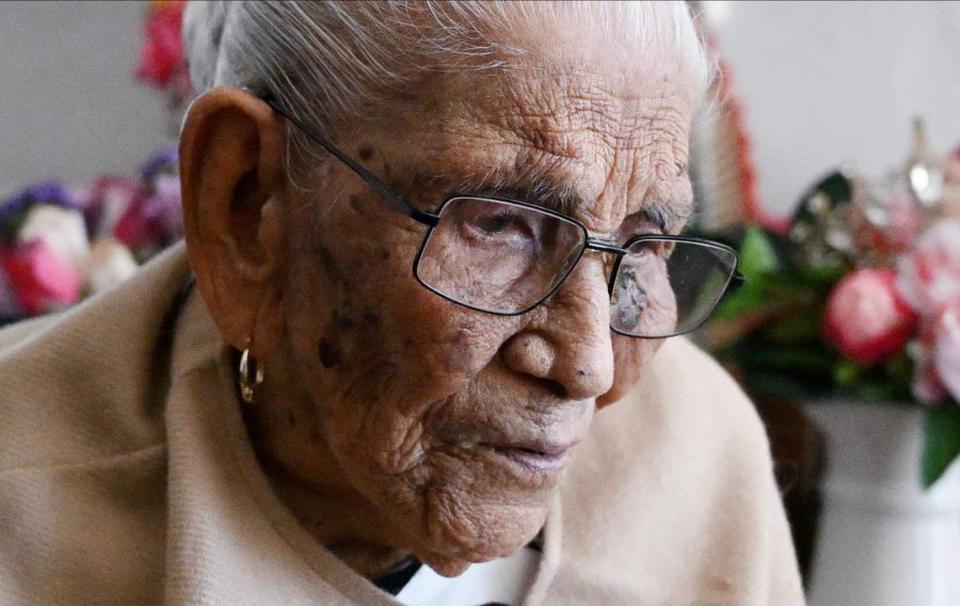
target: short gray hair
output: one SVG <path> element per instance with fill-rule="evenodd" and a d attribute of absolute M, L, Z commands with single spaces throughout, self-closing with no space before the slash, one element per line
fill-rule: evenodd
<path fill-rule="evenodd" d="M 400 86 L 423 69 L 489 69 L 506 66 L 523 55 L 524 49 L 511 46 L 509 35 L 519 24 L 534 20 L 561 28 L 598 20 L 603 32 L 615 28 L 638 41 L 640 50 L 678 54 L 705 91 L 713 73 L 685 2 L 588 2 L 435 1 L 265 2 L 190 1 L 184 21 L 184 39 L 193 87 L 199 93 L 218 85 L 241 86 L 272 94 L 286 110 L 308 123 L 319 126 L 361 115 L 364 108 L 375 107 L 381 93 Z"/>

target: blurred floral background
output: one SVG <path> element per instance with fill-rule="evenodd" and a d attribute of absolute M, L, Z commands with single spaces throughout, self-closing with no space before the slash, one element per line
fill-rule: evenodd
<path fill-rule="evenodd" d="M 0 202 L 0 319 L 5 322 L 62 309 L 87 296 L 112 287 L 131 275 L 141 263 L 181 237 L 180 190 L 174 128 L 169 129 L 154 142 L 161 147 L 143 161 L 138 174 L 92 174 L 83 179 L 48 179 L 25 185 Z M 156 1 L 134 6 L 140 14 L 135 69 L 119 76 L 133 79 L 163 98 L 172 125 L 190 99 L 189 79 L 181 45 L 180 27 L 185 1 Z"/>
<path fill-rule="evenodd" d="M 692 174 L 701 209 L 694 231 L 738 247 L 747 284 L 726 297 L 714 319 L 694 338 L 718 357 L 754 399 L 767 427 L 812 605 L 960 604 L 960 466 L 953 464 L 960 447 L 960 3 L 835 3 L 690 1 L 719 71 L 710 105 L 694 136 Z M 8 91 L 0 100 L 5 145 L 0 150 L 0 323 L 60 310 L 116 285 L 181 235 L 175 134 L 191 94 L 179 36 L 183 1 L 7 3 L 0 10 L 0 39 L 9 51 L 0 64 Z"/>

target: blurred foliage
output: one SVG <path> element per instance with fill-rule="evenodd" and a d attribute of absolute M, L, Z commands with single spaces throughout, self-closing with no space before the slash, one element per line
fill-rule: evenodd
<path fill-rule="evenodd" d="M 842 356 L 824 336 L 822 328 L 828 296 L 837 282 L 855 268 L 847 263 L 820 267 L 806 265 L 791 249 L 789 239 L 754 226 L 721 233 L 701 234 L 734 246 L 741 255 L 740 269 L 746 278 L 743 284 L 724 298 L 712 319 L 699 335 L 700 342 L 715 355 L 742 384 L 755 400 L 785 400 L 801 402 L 831 397 L 864 399 L 881 405 L 914 401 L 911 390 L 915 364 L 906 352 L 901 352 L 871 366 L 860 365 Z M 931 486 L 960 453 L 960 408 L 953 402 L 928 409 L 925 424 L 925 447 L 922 463 L 922 479 L 926 487 Z"/>
<path fill-rule="evenodd" d="M 746 279 L 742 286 L 725 297 L 712 320 L 701 334 L 703 342 L 745 385 L 753 397 L 804 400 L 835 395 L 846 395 L 874 400 L 897 401 L 910 400 L 910 382 L 913 374 L 912 361 L 904 354 L 899 354 L 871 367 L 860 366 L 840 355 L 822 335 L 824 312 L 829 293 L 837 282 L 854 268 L 848 265 L 812 266 L 798 264 L 788 239 L 756 227 L 720 234 L 720 239 L 736 247 L 741 255 L 740 269 Z"/>

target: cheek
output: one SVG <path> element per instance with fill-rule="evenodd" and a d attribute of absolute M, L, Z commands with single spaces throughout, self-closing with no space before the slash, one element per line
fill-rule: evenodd
<path fill-rule="evenodd" d="M 328 432 L 363 441 L 386 458 L 394 457 L 389 450 L 410 450 L 410 437 L 426 412 L 453 394 L 468 387 L 472 379 L 495 357 L 503 341 L 516 330 L 516 320 L 493 317 L 454 305 L 422 287 L 412 275 L 412 260 L 422 234 L 393 229 L 373 230 L 368 226 L 366 232 L 374 231 L 369 238 L 354 237 L 320 243 L 303 243 L 293 260 L 284 303 L 292 380 L 297 393 L 311 393 L 317 418 L 323 418 Z M 364 233 L 362 225 L 349 225 L 341 218 L 336 233 Z"/>
<path fill-rule="evenodd" d="M 615 335 L 613 339 L 615 370 L 614 384 L 611 390 L 597 399 L 597 407 L 602 408 L 618 401 L 631 391 L 636 386 L 646 369 L 647 365 L 665 341 L 661 339 L 641 339 Z"/>

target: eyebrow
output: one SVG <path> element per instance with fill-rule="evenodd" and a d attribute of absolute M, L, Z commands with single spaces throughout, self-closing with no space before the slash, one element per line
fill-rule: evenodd
<path fill-rule="evenodd" d="M 546 208 L 571 217 L 578 211 L 592 206 L 595 201 L 589 200 L 573 187 L 559 183 L 554 179 L 544 175 L 533 175 L 518 179 L 494 173 L 490 175 L 466 178 L 456 189 L 456 193 L 505 198 L 525 202 Z M 663 231 L 676 225 L 680 230 L 688 223 L 694 213 L 694 205 L 689 200 L 653 200 L 646 202 L 638 211 L 623 219 L 636 219 L 656 225 Z"/>

